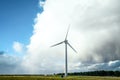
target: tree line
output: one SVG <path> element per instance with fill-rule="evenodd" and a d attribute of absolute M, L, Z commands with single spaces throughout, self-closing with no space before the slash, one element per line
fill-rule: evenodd
<path fill-rule="evenodd" d="M 73 75 L 76 76 L 115 76 L 120 77 L 120 71 L 108 71 L 102 70 L 100 71 L 96 71 L 82 72 L 78 72 L 68 73 L 68 75 L 73 76 Z M 64 75 L 64 73 L 59 73 L 56 75 Z"/>

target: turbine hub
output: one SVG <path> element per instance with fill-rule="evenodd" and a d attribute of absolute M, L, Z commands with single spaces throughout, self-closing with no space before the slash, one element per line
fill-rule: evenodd
<path fill-rule="evenodd" d="M 68 42 L 68 40 L 63 41 L 65 42 L 66 45 Z"/>

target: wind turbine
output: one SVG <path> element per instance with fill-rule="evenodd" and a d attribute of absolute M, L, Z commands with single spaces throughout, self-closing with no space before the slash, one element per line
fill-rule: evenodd
<path fill-rule="evenodd" d="M 50 47 L 53 47 L 59 45 L 63 43 L 65 43 L 65 77 L 67 77 L 68 73 L 68 69 L 67 56 L 67 45 L 73 49 L 73 52 L 74 50 L 77 54 L 77 52 L 70 44 L 67 39 L 70 26 L 69 24 L 68 28 L 65 38 L 65 40 L 56 44 L 55 44 Z"/>

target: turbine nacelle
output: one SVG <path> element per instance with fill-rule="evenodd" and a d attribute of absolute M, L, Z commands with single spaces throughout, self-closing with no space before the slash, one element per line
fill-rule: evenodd
<path fill-rule="evenodd" d="M 64 43 L 67 44 L 68 44 L 68 40 L 65 40 Z"/>

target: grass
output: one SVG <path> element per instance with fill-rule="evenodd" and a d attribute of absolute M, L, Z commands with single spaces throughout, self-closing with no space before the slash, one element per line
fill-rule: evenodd
<path fill-rule="evenodd" d="M 65 78 L 61 78 L 60 76 L 0 76 L 0 80 L 120 80 L 120 77 L 106 77 L 92 76 L 69 76 Z"/>

